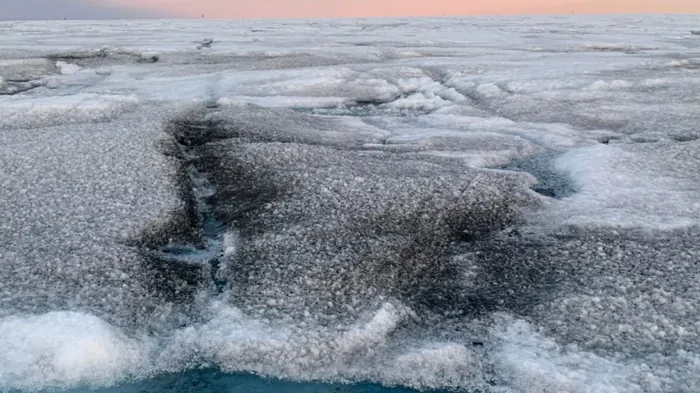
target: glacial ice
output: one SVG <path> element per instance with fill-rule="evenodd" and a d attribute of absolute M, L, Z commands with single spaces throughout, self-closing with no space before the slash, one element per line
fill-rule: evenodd
<path fill-rule="evenodd" d="M 700 390 L 700 291 L 697 284 L 700 255 L 700 130 L 698 42 L 686 33 L 696 22 L 692 16 L 663 16 L 450 18 L 378 20 L 260 21 L 0 22 L 0 305 L 0 391 L 190 388 L 208 378 L 215 388 L 260 385 L 248 373 L 273 380 L 265 388 L 328 391 L 351 383 L 373 392 L 392 387 L 494 392 L 694 392 Z"/>

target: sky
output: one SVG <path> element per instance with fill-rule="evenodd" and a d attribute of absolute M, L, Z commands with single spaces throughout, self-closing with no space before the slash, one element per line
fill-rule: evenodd
<path fill-rule="evenodd" d="M 0 0 L 0 19 L 106 19 L 168 17 L 200 18 L 203 13 L 208 18 L 312 18 L 335 17 L 409 16 L 427 16 L 493 14 L 545 14 L 622 13 L 700 13 L 700 0 Z"/>

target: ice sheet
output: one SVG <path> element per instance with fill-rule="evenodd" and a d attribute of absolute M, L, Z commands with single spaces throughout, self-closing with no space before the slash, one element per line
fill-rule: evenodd
<path fill-rule="evenodd" d="M 695 16 L 599 16 L 300 21 L 116 21 L 0 22 L 0 350 L 0 389 L 29 391 L 111 386 L 204 367 L 298 381 L 365 382 L 430 389 L 495 392 L 696 392 L 700 386 L 697 271 L 700 212 L 700 106 L 700 41 L 688 32 L 698 26 Z"/>

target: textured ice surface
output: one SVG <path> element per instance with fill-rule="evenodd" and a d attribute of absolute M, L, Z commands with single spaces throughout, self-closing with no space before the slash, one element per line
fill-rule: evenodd
<path fill-rule="evenodd" d="M 0 125 L 4 128 L 39 128 L 69 123 L 95 123 L 109 121 L 137 105 L 138 99 L 133 96 L 103 95 L 89 94 L 77 94 L 68 96 L 31 99 L 23 99 L 19 97 L 14 97 L 3 100 L 0 112 L 1 120 Z"/>
<path fill-rule="evenodd" d="M 0 321 L 0 391 L 84 390 L 127 391 L 384 391 L 386 387 L 491 392 L 694 392 L 700 390 L 699 270 L 700 171 L 700 42 L 687 32 L 698 22 L 691 16 L 623 16 L 294 21 L 0 22 Z"/>
<path fill-rule="evenodd" d="M 567 222 L 585 223 L 602 223 L 625 227 L 671 228 L 697 226 L 700 218 L 700 141 L 695 140 L 682 143 L 663 142 L 631 145 L 621 144 L 596 146 L 573 150 L 560 157 L 556 162 L 556 168 L 572 177 L 579 191 L 562 203 L 563 214 Z"/>

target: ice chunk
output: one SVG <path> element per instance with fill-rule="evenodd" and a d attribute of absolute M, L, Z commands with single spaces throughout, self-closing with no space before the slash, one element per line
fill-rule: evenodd
<path fill-rule="evenodd" d="M 90 315 L 76 312 L 51 312 L 43 315 L 24 317 L 7 317 L 0 320 L 0 389 L 39 390 L 49 388 L 64 389 L 80 385 L 95 386 L 108 386 L 131 377 L 145 376 L 149 353 L 149 342 L 129 338 L 121 332 L 98 318 Z"/>
<path fill-rule="evenodd" d="M 153 51 L 150 51 L 146 52 L 141 52 L 138 56 L 139 62 L 148 63 L 154 63 L 159 61 L 161 56 L 159 52 Z"/>
<path fill-rule="evenodd" d="M 429 111 L 433 111 L 440 108 L 451 105 L 451 103 L 438 96 L 433 95 L 427 96 L 422 93 L 416 93 L 407 97 L 399 99 L 388 104 L 389 107 L 400 109 L 405 109 Z"/>
<path fill-rule="evenodd" d="M 237 245 L 237 234 L 231 233 L 226 233 L 224 236 L 224 245 L 223 243 L 224 251 L 224 255 L 228 257 L 229 256 L 233 255 L 236 251 Z"/>
<path fill-rule="evenodd" d="M 61 61 L 56 61 L 56 65 L 62 75 L 72 75 L 80 71 L 80 67 L 76 65 Z"/>

